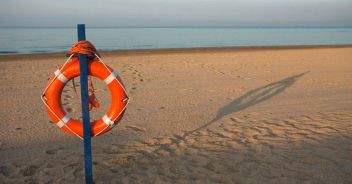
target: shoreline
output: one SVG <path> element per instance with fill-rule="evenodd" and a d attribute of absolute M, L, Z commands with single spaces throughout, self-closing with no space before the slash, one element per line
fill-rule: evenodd
<path fill-rule="evenodd" d="M 269 46 L 235 46 L 213 47 L 205 47 L 183 48 L 168 48 L 146 49 L 138 49 L 118 50 L 104 51 L 100 51 L 101 54 L 105 56 L 110 56 L 114 55 L 119 56 L 145 55 L 169 54 L 190 53 L 195 53 L 218 52 L 223 52 L 254 51 L 285 50 L 310 49 L 319 49 L 342 48 L 351 48 L 352 44 L 347 44 L 345 45 L 291 45 Z M 66 52 L 55 52 L 51 53 L 42 53 L 20 54 L 16 54 L 0 55 L 0 62 L 3 62 L 15 60 L 24 60 L 28 58 L 26 57 L 31 57 L 33 59 L 47 59 L 50 57 L 61 57 L 66 55 Z"/>

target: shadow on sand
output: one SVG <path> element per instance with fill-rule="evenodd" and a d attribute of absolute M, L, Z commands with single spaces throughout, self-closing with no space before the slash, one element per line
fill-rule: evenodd
<path fill-rule="evenodd" d="M 289 77 L 284 79 L 252 90 L 248 92 L 242 96 L 236 99 L 224 106 L 219 109 L 215 118 L 211 120 L 211 121 L 200 127 L 191 131 L 187 132 L 186 136 L 191 134 L 204 128 L 212 124 L 218 120 L 229 114 L 237 112 L 257 104 L 269 99 L 276 95 L 277 95 L 282 92 L 287 88 L 294 84 L 298 78 L 302 77 L 304 75 L 310 71 L 307 71 L 300 74 Z"/>

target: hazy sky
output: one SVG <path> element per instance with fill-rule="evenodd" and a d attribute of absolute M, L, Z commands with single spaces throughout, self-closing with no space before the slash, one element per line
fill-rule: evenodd
<path fill-rule="evenodd" d="M 13 0 L 0 0 L 0 27 L 15 26 L 74 26 L 78 23 L 84 23 L 88 26 L 148 26 L 152 27 L 159 26 L 298 26 L 352 26 L 352 0 L 94 0 Z"/>

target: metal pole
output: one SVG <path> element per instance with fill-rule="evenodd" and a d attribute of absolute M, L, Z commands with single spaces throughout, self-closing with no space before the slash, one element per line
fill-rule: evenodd
<path fill-rule="evenodd" d="M 86 184 L 93 184 L 92 167 L 91 142 L 91 133 L 90 120 L 88 104 L 89 103 L 88 96 L 88 75 L 87 56 L 85 55 L 80 54 L 79 56 L 80 66 L 80 72 L 81 94 L 81 99 L 82 111 L 83 123 L 84 145 L 84 154 L 85 172 L 85 176 Z M 85 24 L 77 24 L 78 41 L 84 40 L 86 39 L 85 32 Z"/>

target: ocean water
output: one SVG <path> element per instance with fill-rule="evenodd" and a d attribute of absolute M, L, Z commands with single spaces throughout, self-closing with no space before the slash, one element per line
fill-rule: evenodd
<path fill-rule="evenodd" d="M 99 50 L 117 50 L 140 49 L 171 48 L 217 47 L 226 46 L 268 46 L 291 45 L 327 45 L 352 44 L 352 28 L 88 28 L 86 30 L 87 39 L 91 41 Z M 59 52 L 66 51 L 77 41 L 76 28 L 0 28 L 0 55 L 13 54 L 44 53 Z"/>

